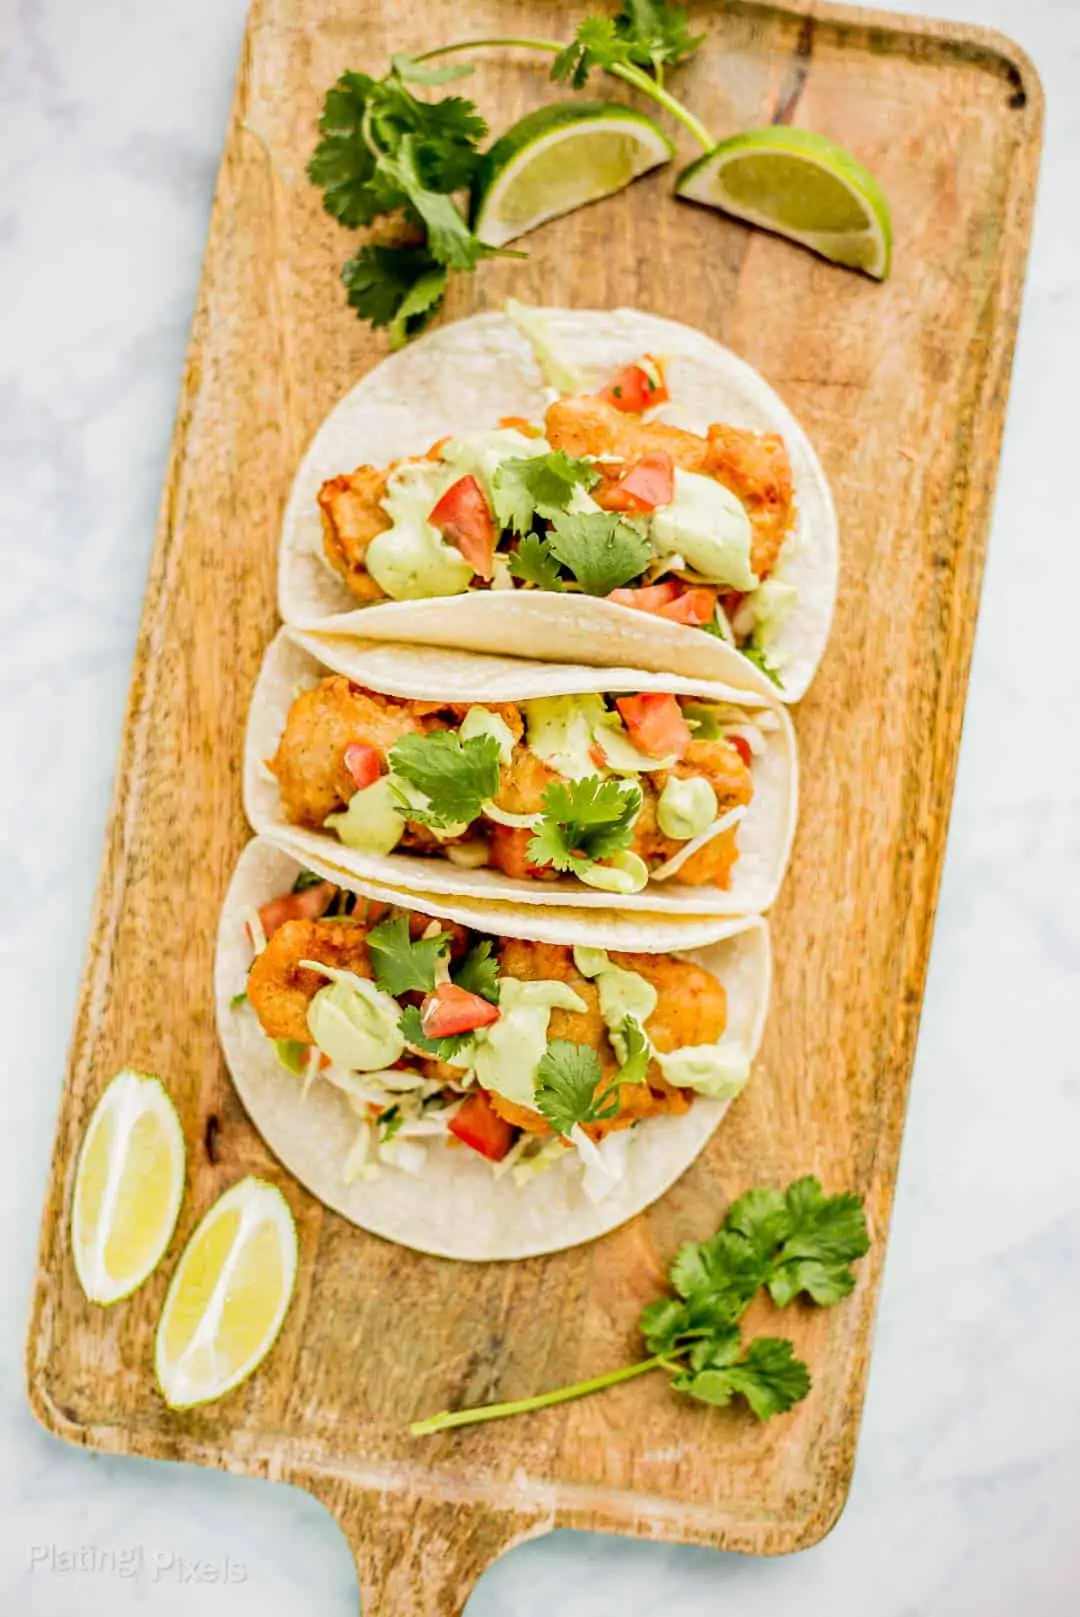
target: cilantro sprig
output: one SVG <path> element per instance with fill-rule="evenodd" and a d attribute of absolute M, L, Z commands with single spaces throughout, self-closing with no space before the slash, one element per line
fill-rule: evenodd
<path fill-rule="evenodd" d="M 570 871 L 580 874 L 598 860 L 612 857 L 629 846 L 643 799 L 639 786 L 629 781 L 590 776 L 576 781 L 556 781 L 548 785 L 543 796 L 541 813 L 527 851 L 530 862 L 538 866 L 550 866 L 560 872 Z"/>
<path fill-rule="evenodd" d="M 498 976 L 498 962 L 494 957 L 491 939 L 485 939 L 472 947 L 459 964 L 451 970 L 452 979 L 456 985 L 485 999 L 494 1004 L 499 1004 L 500 994 Z"/>
<path fill-rule="evenodd" d="M 598 512 L 564 513 L 555 516 L 547 543 L 554 557 L 570 571 L 585 593 L 595 596 L 604 596 L 639 576 L 646 568 L 653 555 L 651 543 L 633 525 L 615 513 Z"/>
<path fill-rule="evenodd" d="M 320 138 L 307 167 L 310 180 L 322 190 L 325 210 L 349 230 L 379 225 L 382 238 L 367 242 L 342 268 L 348 301 L 359 317 L 388 330 L 392 347 L 399 347 L 422 328 L 440 308 L 452 272 L 472 272 L 487 255 L 527 256 L 508 248 L 491 248 L 478 239 L 454 197 L 469 190 L 477 177 L 488 126 L 473 102 L 455 94 L 431 101 L 414 94 L 414 88 L 434 89 L 471 74 L 472 68 L 454 64 L 430 66 L 436 58 L 482 47 L 517 46 L 552 54 L 552 79 L 581 89 L 595 69 L 609 72 L 662 105 L 708 151 L 715 143 L 709 130 L 662 85 L 665 68 L 685 62 L 704 37 L 691 34 L 684 9 L 665 0 L 624 0 L 614 17 L 587 15 L 569 43 L 533 37 L 458 41 L 411 57 L 395 53 L 382 79 L 347 70 L 327 92 L 319 124 Z"/>
<path fill-rule="evenodd" d="M 569 456 L 564 451 L 552 451 L 540 456 L 508 459 L 500 464 L 495 473 L 492 492 L 495 514 L 501 526 L 523 535 L 529 532 L 536 517 L 550 520 L 566 512 L 574 493 L 579 488 L 587 493 L 600 481 L 600 474 L 590 462 Z"/>
<path fill-rule="evenodd" d="M 618 1089 L 613 1085 L 603 1086 L 600 1059 L 593 1047 L 566 1040 L 550 1040 L 537 1068 L 535 1082 L 536 1107 L 557 1134 L 569 1136 L 575 1127 L 607 1121 L 614 1117 L 619 1108 Z"/>
<path fill-rule="evenodd" d="M 662 86 L 665 67 L 678 65 L 690 57 L 703 41 L 705 35 L 691 35 L 686 11 L 663 0 L 624 0 L 615 17 L 589 16 L 580 25 L 573 40 L 557 56 L 551 75 L 554 80 L 570 82 L 575 89 L 583 88 L 594 68 L 612 69 L 617 66 L 635 66 L 651 73 L 656 83 Z"/>
<path fill-rule="evenodd" d="M 732 1205 L 717 1233 L 706 1242 L 683 1246 L 671 1268 L 674 1295 L 647 1304 L 640 1321 L 648 1357 L 583 1382 L 516 1401 L 442 1413 L 411 1424 L 410 1433 L 420 1436 L 533 1411 L 566 1402 L 660 1369 L 669 1373 L 673 1390 L 717 1408 L 741 1398 L 760 1421 L 786 1412 L 808 1395 L 812 1384 L 809 1370 L 788 1339 L 762 1335 L 743 1347 L 739 1322 L 757 1291 L 764 1286 L 780 1308 L 802 1295 L 821 1306 L 829 1306 L 851 1293 L 856 1281 L 852 1267 L 870 1248 L 861 1199 L 849 1193 L 826 1197 L 815 1177 L 794 1181 L 785 1192 L 768 1188 L 749 1191 Z"/>
<path fill-rule="evenodd" d="M 472 821 L 480 814 L 482 803 L 496 794 L 500 783 L 500 748 L 496 738 L 488 733 L 474 736 L 463 741 L 458 731 L 447 729 L 403 736 L 390 750 L 389 759 L 392 773 L 425 795 L 429 802 L 424 809 L 403 800 L 399 810 L 406 819 L 443 828 Z"/>

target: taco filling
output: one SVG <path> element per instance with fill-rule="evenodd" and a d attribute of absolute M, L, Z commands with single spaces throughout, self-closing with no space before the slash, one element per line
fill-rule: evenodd
<path fill-rule="evenodd" d="M 451 596 L 475 589 L 580 592 L 719 636 L 767 668 L 769 643 L 794 604 L 795 588 L 773 575 L 795 524 L 794 476 L 782 436 L 712 423 L 704 436 L 655 418 L 656 409 L 669 402 L 663 363 L 646 355 L 614 376 L 598 394 L 558 397 L 540 423 L 511 417 L 490 431 L 442 439 L 424 455 L 380 469 L 367 465 L 324 482 L 318 493 L 326 560 L 361 603 Z"/>
<path fill-rule="evenodd" d="M 357 1137 L 341 1170 L 347 1181 L 377 1175 L 384 1167 L 422 1173 L 428 1147 L 465 1148 L 522 1183 L 575 1148 L 580 1156 L 587 1194 L 598 1200 L 619 1180 L 626 1142 L 604 1143 L 650 1117 L 686 1112 L 697 1093 L 729 1100 L 748 1078 L 750 1054 L 738 1040 L 726 1039 L 727 999 L 723 984 L 700 964 L 668 954 L 610 954 L 603 950 L 486 936 L 462 926 L 365 899 L 303 871 L 291 889 L 246 915 L 255 952 L 236 1014 L 254 1014 L 282 1064 L 300 1083 L 327 1082 L 342 1092 L 357 1116 Z"/>
<path fill-rule="evenodd" d="M 276 753 L 266 764 L 279 785 L 283 813 L 295 825 L 329 832 L 357 852 L 382 856 L 394 852 L 446 858 L 461 868 L 492 867 L 512 877 L 545 881 L 569 873 L 591 888 L 616 894 L 638 893 L 652 880 L 727 889 L 737 859 L 739 828 L 754 794 L 753 759 L 765 752 L 778 721 L 770 710 L 747 711 L 733 704 L 658 693 L 564 695 L 493 704 L 399 699 L 366 688 L 336 673 L 300 693 L 289 708 Z"/>

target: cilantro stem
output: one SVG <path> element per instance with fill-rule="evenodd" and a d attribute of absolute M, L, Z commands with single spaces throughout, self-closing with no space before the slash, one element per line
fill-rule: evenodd
<path fill-rule="evenodd" d="M 579 1398 L 632 1379 L 659 1368 L 676 1369 L 670 1355 L 660 1354 L 630 1366 L 550 1392 L 519 1400 L 442 1413 L 412 1423 L 409 1429 L 412 1436 L 428 1436 L 446 1430 L 532 1412 Z"/>
<path fill-rule="evenodd" d="M 661 106 L 684 127 L 707 153 L 717 144 L 715 138 L 702 122 L 645 71 L 631 64 L 616 63 L 606 66 L 604 70 L 635 88 Z M 564 42 L 528 37 L 493 37 L 463 41 L 435 48 L 415 56 L 413 60 L 420 62 L 462 52 L 495 47 L 513 47 L 543 51 L 558 55 L 564 48 Z"/>

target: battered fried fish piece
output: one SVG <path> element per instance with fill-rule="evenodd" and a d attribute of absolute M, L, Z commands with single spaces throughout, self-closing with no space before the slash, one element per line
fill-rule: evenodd
<path fill-rule="evenodd" d="M 727 1025 L 727 997 L 725 988 L 712 974 L 691 961 L 675 959 L 671 955 L 635 954 L 611 954 L 612 964 L 642 976 L 658 991 L 658 1003 L 644 1026 L 654 1046 L 663 1053 L 689 1045 L 716 1043 L 722 1036 Z"/>
<path fill-rule="evenodd" d="M 750 770 L 736 749 L 727 740 L 692 741 L 683 759 L 670 771 L 658 771 L 640 778 L 644 804 L 635 825 L 635 833 L 631 848 L 651 866 L 672 858 L 685 844 L 664 835 L 657 820 L 657 802 L 670 774 L 680 778 L 696 776 L 706 779 L 716 792 L 719 816 L 752 800 L 753 782 Z M 715 837 L 689 858 L 671 880 L 687 885 L 714 885 L 722 888 L 729 885 L 732 868 L 738 855 L 737 844 L 738 827 L 734 826 Z"/>
<path fill-rule="evenodd" d="M 326 985 L 327 978 L 298 964 L 302 960 L 316 960 L 333 968 L 349 970 L 366 979 L 373 978 L 364 928 L 350 921 L 324 919 L 315 921 L 292 920 L 278 928 L 252 964 L 247 983 L 247 997 L 269 1039 L 290 1040 L 310 1045 L 313 1041 L 307 1022 L 307 1009 L 316 993 Z"/>
<path fill-rule="evenodd" d="M 710 425 L 707 438 L 667 423 L 642 421 L 639 417 L 620 411 L 599 397 L 587 395 L 556 400 L 546 412 L 546 435 L 553 448 L 579 459 L 588 456 L 617 456 L 626 461 L 661 452 L 669 453 L 676 466 L 687 472 L 710 475 L 731 490 L 746 507 L 752 530 L 751 561 L 755 574 L 762 579 L 773 570 L 794 518 L 794 492 L 790 461 L 780 435 L 760 434 L 721 424 Z M 602 508 L 621 473 L 601 466 L 603 480 L 591 493 Z"/>
<path fill-rule="evenodd" d="M 322 521 L 325 555 L 331 566 L 342 578 L 352 593 L 363 603 L 388 598 L 366 569 L 366 552 L 373 539 L 392 525 L 382 506 L 391 472 L 407 461 L 396 461 L 385 469 L 364 465 L 324 482 L 317 495 Z M 444 438 L 431 447 L 424 457 L 408 457 L 411 462 L 438 459 L 442 448 L 448 440 Z"/>
<path fill-rule="evenodd" d="M 349 473 L 330 478 L 321 486 L 317 497 L 322 520 L 324 549 L 328 561 L 359 601 L 373 601 L 385 598 L 383 591 L 367 571 L 365 561 L 367 549 L 373 539 L 392 525 L 380 502 L 386 495 L 389 471 L 364 465 Z"/>
<path fill-rule="evenodd" d="M 328 815 L 344 808 L 357 789 L 344 761 L 345 750 L 352 742 L 372 746 L 385 755 L 402 736 L 431 729 L 431 705 L 372 695 L 339 674 L 325 678 L 292 703 L 276 754 L 267 764 L 279 781 L 284 811 L 293 823 L 320 829 Z"/>
<path fill-rule="evenodd" d="M 672 1049 L 688 1042 L 711 1042 L 722 1034 L 726 1016 L 724 988 L 700 968 L 668 956 L 615 955 L 612 962 L 647 977 L 667 1000 L 661 1000 L 648 1023 L 648 1031 L 659 1049 Z M 610 1082 L 619 1065 L 600 1011 L 598 989 L 574 965 L 572 947 L 508 939 L 501 947 L 501 974 L 524 980 L 553 980 L 565 982 L 587 1004 L 585 1013 L 557 1010 L 551 1012 L 548 1039 L 565 1039 L 592 1047 L 599 1057 L 603 1083 Z M 654 1062 L 645 1083 L 619 1085 L 619 1111 L 610 1119 L 587 1126 L 586 1131 L 597 1143 L 612 1131 L 628 1128 L 639 1120 L 667 1112 L 681 1113 L 689 1107 L 690 1096 L 666 1082 Z M 546 1134 L 551 1130 L 541 1114 L 492 1092 L 488 1097 L 492 1106 L 505 1120 L 529 1133 Z"/>

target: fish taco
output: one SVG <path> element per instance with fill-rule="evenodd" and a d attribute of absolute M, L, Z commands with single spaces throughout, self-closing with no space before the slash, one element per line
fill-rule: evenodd
<path fill-rule="evenodd" d="M 691 1165 L 749 1075 L 767 1013 L 770 979 L 769 936 L 764 921 L 715 922 L 692 949 L 679 922 L 634 930 L 622 916 L 583 932 L 581 914 L 562 911 L 560 941 L 541 941 L 530 935 L 539 911 L 459 902 L 459 920 L 446 920 L 412 893 L 376 898 L 364 883 L 328 880 L 286 851 L 258 838 L 244 849 L 228 890 L 220 924 L 215 971 L 219 1029 L 226 1060 L 244 1104 L 272 1151 L 325 1203 L 368 1231 L 428 1253 L 471 1260 L 520 1258 L 593 1240 L 649 1205 Z"/>
<path fill-rule="evenodd" d="M 783 706 L 749 690 L 626 668 L 569 667 L 436 649 L 377 645 L 285 629 L 268 650 L 252 700 L 246 745 L 245 804 L 251 826 L 306 858 L 328 861 L 353 878 L 426 894 L 455 894 L 512 904 L 610 908 L 684 916 L 756 914 L 772 904 L 787 864 L 797 811 L 797 765 L 792 724 Z"/>
<path fill-rule="evenodd" d="M 299 469 L 285 515 L 278 597 L 285 622 L 380 640 L 449 646 L 572 663 L 617 664 L 747 685 L 795 701 L 806 691 L 827 642 L 837 584 L 838 542 L 832 498 L 819 461 L 796 419 L 760 375 L 735 355 L 693 328 L 636 311 L 528 310 L 511 307 L 439 329 L 382 362 L 340 401 L 316 434 Z"/>

